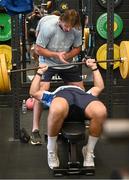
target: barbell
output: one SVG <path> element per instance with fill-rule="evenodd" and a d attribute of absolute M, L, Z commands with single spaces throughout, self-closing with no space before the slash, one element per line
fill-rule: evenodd
<path fill-rule="evenodd" d="M 7 64 L 5 55 L 4 54 L 0 54 L 0 92 L 7 92 L 11 91 L 11 87 L 10 76 L 11 73 L 14 73 L 26 71 L 35 70 L 41 67 L 35 67 L 22 69 L 10 70 L 7 68 Z M 129 50 L 128 52 L 129 46 L 129 41 L 122 41 L 120 44 L 120 59 L 113 59 L 97 61 L 94 62 L 98 64 L 101 63 L 108 63 L 112 64 L 118 62 L 119 60 L 120 64 L 119 69 L 120 69 L 120 73 L 123 79 L 127 79 L 125 78 L 129 77 Z M 48 66 L 51 67 L 62 67 L 74 65 L 81 65 L 85 64 L 85 61 L 81 61 L 83 62 L 79 62 L 64 64 L 60 64 Z M 85 59 L 86 61 L 86 58 Z"/>
<path fill-rule="evenodd" d="M 51 65 L 47 66 L 50 68 L 59 67 L 65 67 L 68 66 L 66 67 L 70 66 L 75 65 L 73 66 L 77 65 L 81 65 L 85 64 L 85 60 L 86 60 L 84 57 L 84 61 L 71 63 L 65 64 L 61 64 Z M 8 70 L 8 73 L 14 73 L 26 71 L 35 70 L 41 68 L 39 67 L 34 67 L 30 68 L 19 69 L 13 70 Z M 124 60 L 124 58 L 120 58 L 122 59 L 109 60 L 101 60 L 101 62 L 96 61 L 93 63 L 98 63 L 96 64 L 102 63 L 106 63 L 108 61 L 109 63 L 120 62 L 122 63 Z"/>

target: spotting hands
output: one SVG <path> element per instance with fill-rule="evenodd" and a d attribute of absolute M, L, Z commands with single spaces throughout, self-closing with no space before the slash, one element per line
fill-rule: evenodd
<path fill-rule="evenodd" d="M 66 61 L 66 52 L 57 52 L 57 58 L 62 62 L 65 64 L 66 64 L 70 63 Z"/>

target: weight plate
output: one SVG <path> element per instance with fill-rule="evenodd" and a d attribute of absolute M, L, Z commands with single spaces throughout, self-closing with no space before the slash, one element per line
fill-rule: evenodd
<path fill-rule="evenodd" d="M 125 79 L 128 77 L 129 77 L 129 41 L 122 41 L 120 44 L 120 57 L 126 59 L 121 63 L 120 64 L 120 68 L 119 66 L 120 73 L 122 78 Z"/>
<path fill-rule="evenodd" d="M 7 67 L 6 58 L 5 60 L 5 55 L 4 54 L 0 54 L 0 66 L 1 72 L 0 76 L 2 77 L 1 80 L 2 84 L 3 82 L 4 88 L 4 92 L 8 92 L 11 91 L 11 87 L 10 78 L 8 74 Z M 0 91 L 2 90 L 1 88 Z"/>
<path fill-rule="evenodd" d="M 0 54 L 5 54 L 5 58 L 7 63 L 7 69 L 10 70 L 12 69 L 12 48 L 10 46 L 6 45 L 0 45 Z"/>
<path fill-rule="evenodd" d="M 98 0 L 99 3 L 102 7 L 107 8 L 107 0 Z M 114 0 L 114 8 L 116 8 L 119 4 L 120 6 L 120 2 L 121 4 L 122 0 Z"/>
<path fill-rule="evenodd" d="M 0 41 L 6 41 L 10 39 L 11 39 L 11 18 L 8 14 L 4 13 L 0 13 Z"/>
<path fill-rule="evenodd" d="M 107 39 L 107 13 L 102 14 L 99 18 L 98 18 L 96 27 L 97 29 L 98 34 L 102 37 L 102 38 Z M 123 29 L 123 22 L 121 18 L 118 14 L 115 13 L 114 16 L 114 38 L 118 37 L 121 33 Z"/>
<path fill-rule="evenodd" d="M 1 58 L 0 61 L 0 92 L 5 92 L 4 84 L 2 75 L 1 62 Z"/>
<path fill-rule="evenodd" d="M 98 50 L 96 56 L 97 61 L 100 62 L 107 59 L 107 44 L 103 44 Z M 120 59 L 119 46 L 115 44 L 114 45 L 114 59 Z M 107 69 L 107 63 L 99 63 L 99 66 L 104 69 Z M 113 69 L 116 69 L 118 66 L 119 68 L 120 62 L 115 62 L 113 66 Z"/>

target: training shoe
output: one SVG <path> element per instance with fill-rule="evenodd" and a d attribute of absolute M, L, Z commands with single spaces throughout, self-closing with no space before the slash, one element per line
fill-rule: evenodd
<path fill-rule="evenodd" d="M 52 151 L 48 151 L 48 164 L 51 169 L 56 168 L 54 167 L 59 167 L 59 159 L 56 152 Z"/>
<path fill-rule="evenodd" d="M 84 145 L 82 149 L 83 159 L 84 157 L 83 166 L 86 167 L 92 167 L 90 166 L 94 167 L 95 166 L 94 161 L 94 157 L 95 157 L 93 152 L 89 152 L 87 151 L 87 147 L 85 146 Z"/>
<path fill-rule="evenodd" d="M 34 145 L 41 145 L 42 144 L 41 139 L 41 137 L 38 129 L 34 130 L 31 134 L 30 140 L 31 138 L 31 144 Z"/>

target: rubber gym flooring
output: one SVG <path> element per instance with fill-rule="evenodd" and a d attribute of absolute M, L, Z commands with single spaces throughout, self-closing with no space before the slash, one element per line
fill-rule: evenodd
<path fill-rule="evenodd" d="M 22 143 L 19 141 L 13 141 L 13 113 L 11 108 L 3 107 L 5 108 L 0 108 L 0 179 L 110 179 L 112 173 L 116 170 L 120 171 L 122 169 L 129 168 L 129 138 L 125 139 L 108 139 L 102 136 L 96 146 L 95 150 L 95 154 L 96 172 L 94 176 L 74 175 L 65 176 L 61 177 L 54 177 L 53 173 L 48 167 L 46 153 L 47 155 L 46 147 L 46 143 L 44 139 L 44 134 L 46 131 L 46 121 L 48 110 L 45 110 L 43 114 L 40 126 L 40 130 L 42 137 L 43 145 L 39 146 L 33 146 L 29 143 Z M 24 116 L 21 112 L 21 127 L 25 128 L 29 134 L 31 133 L 32 121 L 32 111 L 28 111 Z M 65 147 L 60 141 L 59 143 L 59 151 L 61 163 L 65 163 L 66 158 L 66 154 Z M 80 159 L 82 159 L 82 156 L 80 152 Z"/>

